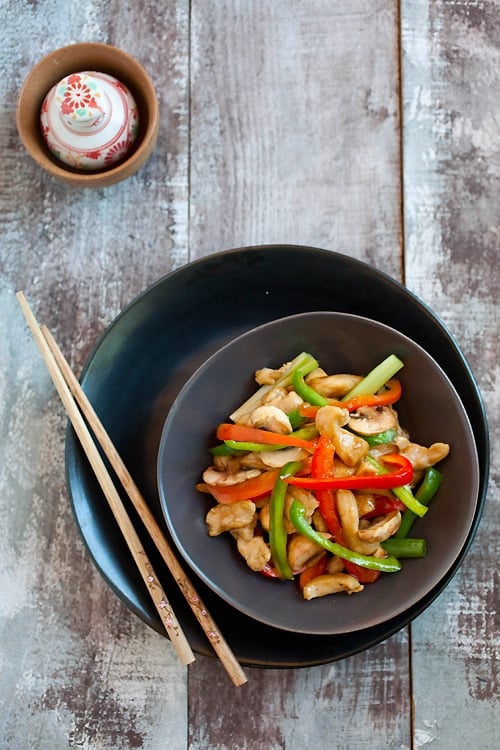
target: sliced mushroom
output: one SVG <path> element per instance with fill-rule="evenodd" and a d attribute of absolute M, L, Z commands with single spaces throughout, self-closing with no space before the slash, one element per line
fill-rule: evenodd
<path fill-rule="evenodd" d="M 283 466 L 287 463 L 293 461 L 300 461 L 307 458 L 308 454 L 304 449 L 293 447 L 289 447 L 280 450 L 255 452 L 249 453 L 239 459 L 242 466 L 265 469 L 270 468 L 278 468 Z"/>
<path fill-rule="evenodd" d="M 366 457 L 369 449 L 368 443 L 362 438 L 344 429 L 343 426 L 347 423 L 349 416 L 347 410 L 334 406 L 324 406 L 319 409 L 316 415 L 315 424 L 320 434 L 324 434 L 329 436 L 334 444 L 336 452 L 342 461 L 348 466 L 355 466 Z"/>
<path fill-rule="evenodd" d="M 376 407 L 366 407 L 361 407 L 355 412 L 350 414 L 348 422 L 349 428 L 361 435 L 373 435 L 387 431 L 387 430 L 396 428 L 398 424 L 398 419 L 395 410 L 388 406 Z"/>
<path fill-rule="evenodd" d="M 305 599 L 309 600 L 331 594 L 343 592 L 350 594 L 362 591 L 364 587 L 354 576 L 344 573 L 339 573 L 327 574 L 329 573 L 315 577 L 305 585 L 303 591 L 303 595 Z"/>

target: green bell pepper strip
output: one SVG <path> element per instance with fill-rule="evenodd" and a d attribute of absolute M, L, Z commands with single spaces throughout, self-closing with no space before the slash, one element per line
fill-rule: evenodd
<path fill-rule="evenodd" d="M 294 430 L 292 434 L 296 437 L 301 438 L 305 440 L 309 440 L 313 441 L 317 438 L 319 433 L 315 425 L 308 425 Z"/>
<path fill-rule="evenodd" d="M 224 443 L 222 443 L 209 449 L 209 452 L 214 456 L 233 456 L 238 455 L 239 451 L 230 447 L 230 446 Z"/>
<path fill-rule="evenodd" d="M 274 485 L 270 498 L 269 541 L 273 564 L 281 578 L 293 580 L 293 573 L 287 560 L 287 534 L 284 516 L 286 494 L 288 487 L 283 478 L 292 475 L 302 468 L 302 462 L 288 462 L 280 471 Z"/>
<path fill-rule="evenodd" d="M 377 433 L 373 435 L 361 435 L 362 438 L 368 443 L 370 447 L 389 443 L 393 441 L 396 437 L 397 433 L 396 429 L 391 428 L 382 432 Z"/>
<path fill-rule="evenodd" d="M 302 427 L 307 421 L 307 419 L 301 415 L 298 409 L 294 409 L 294 410 L 288 413 L 287 415 L 293 430 Z"/>
<path fill-rule="evenodd" d="M 405 538 L 401 539 L 394 537 L 392 537 L 380 543 L 382 547 L 388 554 L 401 558 L 421 558 L 426 556 L 427 549 L 425 539 L 417 538 Z"/>
<path fill-rule="evenodd" d="M 409 486 L 406 485 L 398 488 L 392 488 L 392 492 L 411 510 L 419 517 L 423 517 L 427 512 L 428 508 L 421 504 L 413 494 Z"/>
<path fill-rule="evenodd" d="M 329 404 L 329 400 L 323 396 L 305 382 L 305 376 L 304 371 L 300 369 L 296 369 L 293 373 L 292 378 L 292 383 L 296 392 L 305 402 L 315 406 L 325 406 Z"/>
<path fill-rule="evenodd" d="M 408 508 L 419 517 L 423 517 L 427 512 L 428 508 L 419 501 L 413 494 L 408 484 L 390 488 L 396 497 Z M 389 472 L 379 462 L 369 455 L 364 460 L 376 469 L 378 475 L 384 475 Z M 387 460 L 387 456 L 383 456 L 380 460 Z M 402 455 L 400 458 L 404 458 Z"/>
<path fill-rule="evenodd" d="M 401 565 L 395 557 L 391 556 L 380 558 L 364 555 L 351 550 L 327 539 L 313 529 L 306 519 L 306 510 L 303 504 L 297 500 L 293 500 L 289 512 L 289 516 L 292 523 L 298 532 L 319 546 L 347 561 L 354 563 L 362 567 L 389 573 L 397 572 L 401 569 Z"/>
<path fill-rule="evenodd" d="M 286 445 L 274 445 L 245 441 L 226 440 L 223 444 L 227 447 L 236 455 L 242 452 L 259 452 L 280 450 L 287 447 Z"/>
<path fill-rule="evenodd" d="M 441 484 L 442 476 L 440 472 L 433 467 L 429 467 L 426 471 L 424 478 L 415 494 L 416 499 L 423 505 L 427 506 L 436 494 Z M 411 510 L 408 507 L 403 514 L 400 527 L 394 536 L 395 538 L 404 539 L 408 534 L 414 522 L 418 516 Z"/>

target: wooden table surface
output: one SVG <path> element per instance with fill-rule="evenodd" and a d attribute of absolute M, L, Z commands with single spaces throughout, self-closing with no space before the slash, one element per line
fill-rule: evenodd
<path fill-rule="evenodd" d="M 2 350 L 0 369 L 1 647 L 0 746 L 7 750 L 81 748 L 222 750 L 327 747 L 350 750 L 419 748 L 489 750 L 499 745 L 500 713 L 498 534 L 500 528 L 498 451 L 493 450 L 487 502 L 476 538 L 458 574 L 437 600 L 408 627 L 370 649 L 346 659 L 303 669 L 247 669 L 248 684 L 235 689 L 216 660 L 202 655 L 187 669 L 179 664 L 170 643 L 129 611 L 96 571 L 73 521 L 65 482 L 64 453 L 66 417 L 16 303 L 15 291 L 22 288 L 40 319 L 48 325 L 78 373 L 102 332 L 125 306 L 153 282 L 190 261 L 226 249 L 254 244 L 294 243 L 338 251 L 371 264 L 403 282 L 439 315 L 461 346 L 483 393 L 493 447 L 500 436 L 499 336 L 500 6 L 493 0 L 350 0 L 179 0 L 124 3 L 93 0 L 83 3 L 9 1 L 0 3 L 0 153 L 0 323 Z M 20 143 L 15 126 L 15 99 L 26 74 L 44 54 L 75 41 L 102 41 L 121 47 L 142 62 L 156 85 L 161 111 L 160 137 L 152 157 L 135 176 L 113 187 L 94 191 L 72 189 L 51 179 L 32 161 Z"/>

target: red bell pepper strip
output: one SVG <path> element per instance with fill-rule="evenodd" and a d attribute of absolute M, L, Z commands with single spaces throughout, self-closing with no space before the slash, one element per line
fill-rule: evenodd
<path fill-rule="evenodd" d="M 362 567 L 356 564 L 346 560 L 343 560 L 345 570 L 351 575 L 355 577 L 360 583 L 365 584 L 373 583 L 377 581 L 381 574 L 380 571 Z"/>
<path fill-rule="evenodd" d="M 265 430 L 235 424 L 223 423 L 217 427 L 217 438 L 221 440 L 232 440 L 240 442 L 250 442 L 277 445 L 301 447 L 312 452 L 315 450 L 315 443 L 296 436 L 292 434 L 284 435 Z"/>
<path fill-rule="evenodd" d="M 335 494 L 332 489 L 326 490 L 316 490 L 315 494 L 319 504 L 319 510 L 335 542 L 348 548 L 337 511 Z M 311 461 L 311 476 L 319 478 L 331 478 L 334 474 L 334 468 L 333 461 L 335 450 L 333 442 L 326 435 L 322 435 L 318 441 L 316 450 Z M 374 583 L 380 576 L 380 571 L 365 568 L 344 559 L 343 564 L 347 572 L 354 576 L 362 583 Z"/>
<path fill-rule="evenodd" d="M 275 469 L 263 473 L 258 476 L 233 485 L 213 485 L 205 484 L 206 489 L 219 503 L 226 504 L 230 504 L 244 500 L 254 500 L 265 496 L 271 493 L 279 473 L 279 469 Z"/>
<path fill-rule="evenodd" d="M 328 404 L 334 406 L 346 409 L 351 413 L 364 406 L 385 406 L 395 403 L 400 399 L 402 392 L 402 387 L 399 379 L 392 379 L 387 382 L 385 389 L 379 393 L 375 394 L 366 394 L 353 397 L 345 401 L 341 401 L 333 399 L 328 399 Z M 300 415 L 308 419 L 314 418 L 318 410 L 322 406 L 306 404 L 299 405 L 298 410 Z"/>
<path fill-rule="evenodd" d="M 374 508 L 360 517 L 369 520 L 396 511 L 406 511 L 406 506 L 402 501 L 395 497 L 381 495 L 374 498 Z"/>
<path fill-rule="evenodd" d="M 314 453 L 311 460 L 311 476 L 318 478 L 322 478 L 333 477 L 334 473 L 334 463 L 335 447 L 333 441 L 326 435 L 321 435 L 318 439 Z"/>
<path fill-rule="evenodd" d="M 326 524 L 329 531 L 335 539 L 341 530 L 341 526 L 336 507 L 335 495 L 333 490 L 316 490 L 315 493 L 319 506 L 319 510 Z"/>
<path fill-rule="evenodd" d="M 321 407 L 317 405 L 312 405 L 308 403 L 301 403 L 297 408 L 299 415 L 305 419 L 314 420 L 318 411 Z"/>
<path fill-rule="evenodd" d="M 414 471 L 411 462 L 400 454 L 386 454 L 379 458 L 380 463 L 394 464 L 398 468 L 394 471 L 375 475 L 371 474 L 365 475 L 342 476 L 321 478 L 296 476 L 287 477 L 285 481 L 295 486 L 313 490 L 340 489 L 390 489 L 408 484 L 412 481 Z"/>
<path fill-rule="evenodd" d="M 414 512 L 417 516 L 422 517 L 427 513 L 428 508 L 415 497 L 412 492 L 408 482 L 403 485 L 395 486 L 391 487 L 392 491 L 396 497 L 403 502 L 405 506 Z M 398 454 L 389 454 L 380 457 L 378 462 L 372 456 L 368 455 L 365 460 L 375 468 L 379 476 L 387 476 L 388 472 L 383 465 L 384 462 L 394 463 L 402 465 L 401 461 L 406 461 L 405 457 Z"/>
<path fill-rule="evenodd" d="M 321 435 L 317 443 L 316 449 L 311 460 L 311 478 L 324 479 L 333 477 L 334 473 L 334 466 L 333 462 L 335 450 L 334 444 L 329 437 L 325 435 Z M 315 491 L 316 499 L 318 500 L 320 512 L 326 523 L 328 530 L 335 539 L 341 528 L 340 520 L 337 513 L 334 492 L 329 489 L 320 489 Z"/>
<path fill-rule="evenodd" d="M 378 393 L 374 394 L 366 394 L 352 397 L 344 401 L 337 402 L 350 412 L 354 411 L 363 406 L 385 406 L 395 403 L 400 399 L 402 392 L 402 386 L 398 379 L 393 378 L 387 382 L 385 388 Z"/>
<path fill-rule="evenodd" d="M 281 577 L 274 566 L 268 561 L 264 566 L 259 572 L 266 577 L 281 580 Z"/>
<path fill-rule="evenodd" d="M 311 565 L 307 567 L 300 573 L 299 580 L 299 586 L 302 592 L 307 583 L 308 583 L 313 579 L 324 573 L 326 569 L 327 563 L 327 555 L 325 554 L 316 561 L 316 562 Z"/>

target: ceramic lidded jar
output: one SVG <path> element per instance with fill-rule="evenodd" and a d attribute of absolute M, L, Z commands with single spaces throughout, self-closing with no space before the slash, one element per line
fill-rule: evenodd
<path fill-rule="evenodd" d="M 127 87 L 110 75 L 94 71 L 84 71 L 68 75 L 51 89 L 44 99 L 40 116 L 43 136 L 50 150 L 59 160 L 72 167 L 88 171 L 101 170 L 110 167 L 120 160 L 130 151 L 138 131 L 138 112 L 136 102 Z"/>

